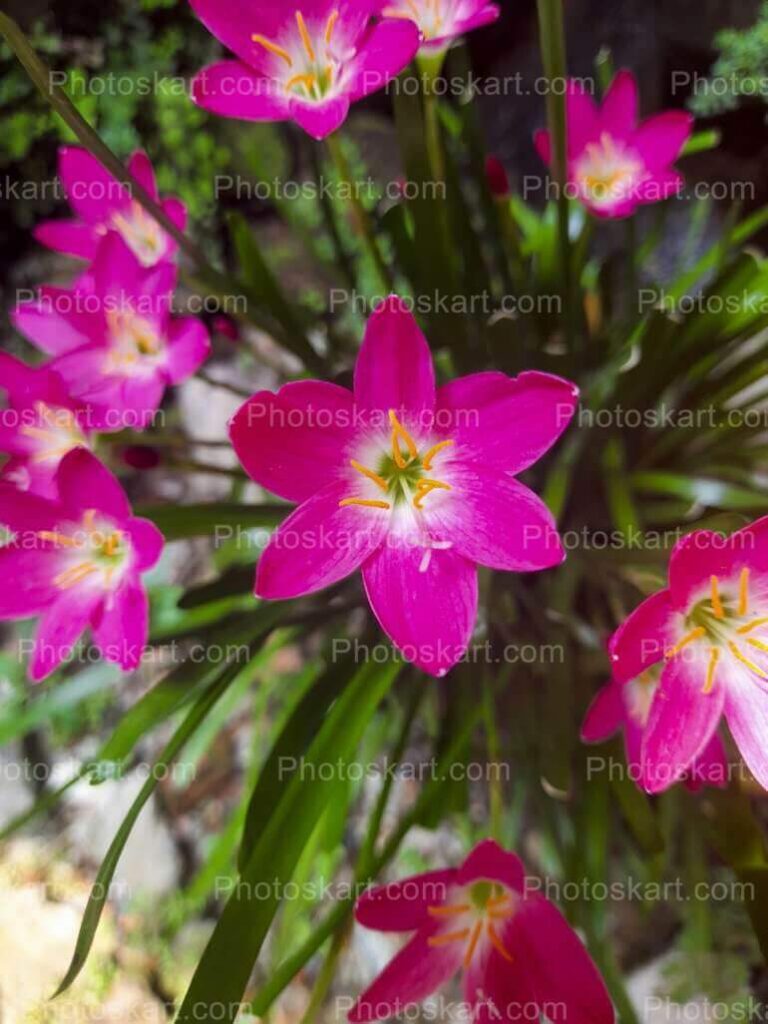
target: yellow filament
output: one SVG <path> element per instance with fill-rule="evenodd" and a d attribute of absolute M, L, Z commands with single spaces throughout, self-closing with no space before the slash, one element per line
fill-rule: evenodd
<path fill-rule="evenodd" d="M 500 955 L 510 963 L 514 962 L 514 959 L 504 946 L 502 941 L 495 929 L 492 923 L 488 922 L 488 935 L 493 946 Z"/>
<path fill-rule="evenodd" d="M 253 34 L 250 39 L 274 55 L 284 60 L 287 64 L 289 68 L 294 66 L 291 56 L 286 50 L 262 35 L 258 34 Z"/>
<path fill-rule="evenodd" d="M 344 499 L 339 502 L 339 507 L 358 506 L 370 508 L 389 509 L 391 508 L 390 503 L 385 501 L 363 499 L 351 498 Z"/>
<path fill-rule="evenodd" d="M 436 917 L 457 915 L 469 911 L 472 907 L 468 904 L 458 904 L 460 905 L 437 906 L 432 906 L 428 907 L 428 914 Z"/>
<path fill-rule="evenodd" d="M 422 460 L 422 465 L 425 470 L 430 470 L 432 461 L 437 454 L 446 447 L 454 445 L 455 442 L 451 440 L 446 440 L 436 444 L 426 452 Z"/>
<path fill-rule="evenodd" d="M 711 692 L 714 682 L 715 671 L 719 660 L 720 654 L 720 649 L 712 646 L 710 653 L 710 657 L 707 669 L 705 684 L 701 692 L 707 694 Z"/>
<path fill-rule="evenodd" d="M 399 421 L 394 410 L 389 410 L 389 418 L 392 429 L 392 450 L 393 458 L 398 468 L 402 469 L 406 467 L 407 463 L 403 458 L 400 446 L 400 439 L 404 443 L 409 453 L 410 457 L 409 461 L 418 458 L 418 449 L 414 441 L 408 432 Z"/>
<path fill-rule="evenodd" d="M 756 649 L 762 652 L 768 653 L 768 644 L 750 637 L 747 641 L 748 644 L 752 646 Z"/>
<path fill-rule="evenodd" d="M 728 644 L 729 649 L 733 656 L 753 672 L 763 679 L 768 679 L 768 674 L 765 672 L 758 666 L 747 658 L 731 640 Z"/>
<path fill-rule="evenodd" d="M 56 531 L 39 531 L 38 535 L 42 540 L 66 547 L 78 547 L 79 545 L 74 539 Z"/>
<path fill-rule="evenodd" d="M 84 527 L 89 531 L 93 529 L 94 524 L 96 516 L 96 509 L 88 509 L 84 514 L 83 519 Z"/>
<path fill-rule="evenodd" d="M 482 927 L 482 922 L 478 921 L 476 924 L 465 953 L 464 962 L 465 969 L 470 966 L 480 935 Z"/>
<path fill-rule="evenodd" d="M 768 617 L 763 617 L 752 621 L 752 622 L 738 628 L 736 633 L 743 635 L 748 633 L 761 626 L 768 624 Z"/>
<path fill-rule="evenodd" d="M 360 463 L 353 459 L 350 460 L 350 464 L 353 468 L 364 476 L 372 481 L 382 490 L 386 493 L 388 490 L 388 484 L 386 480 L 378 474 L 364 466 Z"/>
<path fill-rule="evenodd" d="M 435 947 L 447 944 L 451 942 L 466 938 L 470 933 L 470 929 L 468 928 L 458 931 L 445 933 L 428 939 L 428 945 Z"/>
<path fill-rule="evenodd" d="M 316 60 L 316 56 L 308 30 L 303 16 L 300 11 L 296 11 L 296 20 L 300 36 L 305 49 L 310 61 L 314 63 Z"/>
<path fill-rule="evenodd" d="M 325 41 L 327 45 L 331 44 L 334 28 L 339 17 L 339 10 L 333 10 L 328 21 L 325 32 Z"/>
<path fill-rule="evenodd" d="M 741 617 L 748 613 L 748 594 L 749 578 L 750 572 L 749 568 L 743 568 L 740 575 L 739 602 L 738 613 Z"/>
<path fill-rule="evenodd" d="M 697 627 L 688 634 L 666 653 L 665 658 L 669 659 L 675 656 L 679 653 L 689 644 L 705 635 L 707 631 L 702 627 Z"/>
<path fill-rule="evenodd" d="M 312 73 L 305 74 L 297 74 L 288 80 L 285 87 L 288 92 L 298 84 L 303 84 L 309 93 L 315 87 L 317 80 L 316 75 Z"/>
<path fill-rule="evenodd" d="M 417 485 L 417 493 L 413 500 L 413 504 L 416 509 L 421 510 L 423 500 L 433 491 L 438 489 L 452 491 L 451 486 L 440 481 L 428 479 L 421 479 Z"/>
<path fill-rule="evenodd" d="M 714 613 L 716 618 L 721 619 L 725 618 L 725 614 L 720 597 L 719 590 L 719 584 L 718 577 L 714 575 L 710 576 L 711 590 L 711 601 Z"/>
<path fill-rule="evenodd" d="M 38 439 L 45 440 L 56 436 L 52 430 L 28 425 L 21 426 L 20 432 L 26 436 Z"/>
<path fill-rule="evenodd" d="M 97 566 L 90 562 L 83 562 L 65 571 L 54 577 L 53 581 L 54 585 L 63 589 L 67 589 L 75 585 L 97 570 Z"/>

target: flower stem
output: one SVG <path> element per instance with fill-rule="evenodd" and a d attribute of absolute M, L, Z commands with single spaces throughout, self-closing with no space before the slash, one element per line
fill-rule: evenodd
<path fill-rule="evenodd" d="M 326 140 L 327 148 L 334 164 L 340 183 L 346 188 L 352 213 L 358 232 L 367 251 L 387 292 L 395 292 L 394 277 L 383 256 L 368 212 L 363 205 L 352 180 L 351 170 L 339 134 L 332 134 Z"/>
<path fill-rule="evenodd" d="M 484 709 L 486 737 L 488 754 L 487 763 L 489 800 L 490 810 L 490 835 L 501 844 L 503 840 L 503 799 L 498 768 L 500 764 L 500 744 L 496 721 L 495 696 L 492 678 L 490 673 L 486 673 L 484 680 Z"/>
<path fill-rule="evenodd" d="M 445 181 L 445 162 L 440 129 L 438 97 L 435 83 L 441 72 L 446 52 L 441 51 L 434 56 L 421 56 L 417 58 L 418 69 L 422 76 L 422 89 L 424 108 L 426 147 L 432 175 L 436 185 Z"/>

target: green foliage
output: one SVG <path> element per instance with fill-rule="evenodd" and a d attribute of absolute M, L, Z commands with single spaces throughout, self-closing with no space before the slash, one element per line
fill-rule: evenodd
<path fill-rule="evenodd" d="M 735 109 L 744 103 L 758 100 L 768 104 L 768 3 L 764 2 L 755 25 L 746 30 L 726 29 L 716 35 L 714 42 L 720 53 L 712 68 L 708 81 L 702 83 L 690 103 L 691 111 L 700 116 L 713 116 L 723 112 Z"/>

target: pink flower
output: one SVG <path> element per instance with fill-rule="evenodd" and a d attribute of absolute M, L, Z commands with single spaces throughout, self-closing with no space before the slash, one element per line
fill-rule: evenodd
<path fill-rule="evenodd" d="M 601 743 L 618 731 L 623 731 L 629 777 L 633 780 L 640 779 L 642 772 L 642 742 L 654 698 L 658 689 L 661 674 L 658 666 L 653 666 L 634 679 L 622 684 L 612 681 L 603 687 L 595 697 L 585 717 L 581 732 L 582 741 L 589 743 Z M 725 788 L 729 777 L 729 764 L 722 740 L 715 733 L 698 758 L 692 762 L 690 771 L 682 778 L 688 789 L 695 791 L 706 785 Z"/>
<path fill-rule="evenodd" d="M 0 387 L 7 395 L 6 407 L 0 413 L 0 451 L 10 456 L 0 472 L 0 479 L 13 484 L 20 489 L 44 496 L 55 495 L 54 477 L 63 457 L 74 448 L 90 448 L 91 432 L 86 409 L 70 397 L 59 375 L 47 367 L 33 368 L 5 353 L 0 353 Z"/>
<path fill-rule="evenodd" d="M 495 198 L 504 199 L 508 199 L 511 193 L 509 178 L 506 170 L 502 162 L 496 156 L 490 155 L 486 158 L 485 170 L 487 183 L 491 193 Z"/>
<path fill-rule="evenodd" d="M 329 382 L 301 381 L 284 386 L 278 394 L 260 392 L 247 401 L 231 422 L 230 437 L 244 469 L 262 486 L 299 505 L 276 532 L 259 560 L 255 593 L 265 599 L 285 599 L 319 591 L 361 568 L 367 596 L 380 624 L 408 660 L 432 675 L 443 676 L 466 652 L 477 614 L 477 564 L 515 572 L 538 571 L 558 564 L 565 558 L 552 516 L 541 500 L 513 477 L 535 463 L 556 442 L 575 412 L 578 394 L 572 383 L 534 371 L 513 379 L 495 371 L 471 375 L 436 389 L 433 364 L 427 342 L 402 301 L 393 295 L 371 316 L 355 370 L 354 393 Z"/>
<path fill-rule="evenodd" d="M 656 663 L 663 663 L 659 687 L 653 696 L 641 746 L 641 786 L 651 793 L 663 791 L 691 770 L 693 763 L 705 756 L 723 715 L 747 765 L 763 787 L 768 788 L 768 516 L 726 538 L 708 531 L 696 531 L 677 543 L 670 558 L 668 587 L 645 600 L 614 634 L 609 645 L 617 684 L 625 685 Z"/>
<path fill-rule="evenodd" d="M 631 72 L 625 70 L 617 73 L 599 108 L 578 82 L 570 81 L 566 92 L 568 141 L 567 172 L 569 192 L 598 217 L 614 218 L 631 215 L 638 205 L 655 202 L 677 195 L 683 184 L 683 178 L 672 166 L 692 132 L 693 117 L 685 111 L 667 111 L 638 123 L 638 100 L 636 80 Z M 552 158 L 549 131 L 539 131 L 535 138 L 536 147 L 543 160 L 551 166 Z"/>
<path fill-rule="evenodd" d="M 368 891 L 357 903 L 356 920 L 366 927 L 385 932 L 412 932 L 416 933 L 363 994 L 349 1014 L 351 1024 L 363 1024 L 408 1012 L 461 970 L 467 1019 L 483 1022 L 539 1019 L 540 1013 L 575 1024 L 612 1024 L 615 1016 L 605 985 L 582 943 L 554 905 L 526 884 L 525 868 L 519 859 L 490 840 L 479 843 L 459 868 L 433 871 Z"/>
<path fill-rule="evenodd" d="M 110 229 L 118 232 L 143 266 L 152 266 L 175 255 L 178 245 L 131 195 L 130 190 L 111 176 L 99 161 L 86 150 L 78 147 L 64 146 L 59 150 L 59 176 L 68 200 L 77 215 L 75 220 L 56 220 L 44 222 L 35 229 L 34 234 L 38 241 L 49 248 L 90 261 L 94 258 L 101 239 Z M 153 169 L 146 154 L 140 151 L 133 154 L 128 166 L 131 174 L 155 200 L 159 199 Z M 162 200 L 161 206 L 174 224 L 182 231 L 186 228 L 187 213 L 184 205 L 177 197 Z"/>
<path fill-rule="evenodd" d="M 382 0 L 381 13 L 384 17 L 409 19 L 417 23 L 422 39 L 422 51 L 427 53 L 445 48 L 458 36 L 496 21 L 501 14 L 499 5 L 483 0 Z"/>
<path fill-rule="evenodd" d="M 151 522 L 133 517 L 128 499 L 116 479 L 91 453 L 82 448 L 71 451 L 62 461 L 56 476 L 57 495 L 55 501 L 19 491 L 8 485 L 0 485 L 0 522 L 13 534 L 11 541 L 0 549 L 0 576 L 14 584 L 3 587 L 0 596 L 0 620 L 19 619 L 40 615 L 29 673 L 33 682 L 45 678 L 68 656 L 79 637 L 89 626 L 96 646 L 104 657 L 127 671 L 139 666 L 148 636 L 148 601 L 140 576 L 156 564 L 163 549 L 163 537 Z"/>
<path fill-rule="evenodd" d="M 153 268 L 142 267 L 117 233 L 110 232 L 100 245 L 91 268 L 72 290 L 44 288 L 38 300 L 18 306 L 12 317 L 17 328 L 46 353 L 54 357 L 51 367 L 61 375 L 72 396 L 92 408 L 99 429 L 145 428 L 160 405 L 167 385 L 177 384 L 193 374 L 209 355 L 210 341 L 204 325 L 195 317 L 171 317 L 171 304 L 177 276 L 176 265 L 164 261 Z"/>
<path fill-rule="evenodd" d="M 230 0 L 191 0 L 194 11 L 205 25 L 238 59 L 219 62 L 202 69 L 193 82 L 193 98 L 199 106 L 221 115 L 255 121 L 295 120 L 309 135 L 319 140 L 334 132 L 346 119 L 350 104 L 382 88 L 406 67 L 418 49 L 419 33 L 412 21 L 384 20 L 372 25 L 370 19 L 380 5 L 379 0 L 305 0 L 298 5 L 288 0 L 253 0 L 247 6 Z"/>

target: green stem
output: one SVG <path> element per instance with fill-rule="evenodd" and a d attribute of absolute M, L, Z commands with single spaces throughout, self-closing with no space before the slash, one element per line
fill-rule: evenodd
<path fill-rule="evenodd" d="M 386 291 L 390 293 L 395 291 L 394 278 L 383 257 L 369 213 L 362 204 L 353 180 L 350 166 L 346 156 L 341 138 L 337 133 L 326 138 L 326 144 L 337 173 L 340 183 L 347 191 L 350 205 L 355 224 L 364 246 L 375 266 L 380 279 Z"/>
<path fill-rule="evenodd" d="M 224 390 L 240 398 L 247 399 L 253 397 L 253 392 L 238 387 L 227 382 L 218 380 L 210 376 L 204 370 L 198 370 L 196 376 L 210 386 Z"/>
<path fill-rule="evenodd" d="M 312 1024 L 318 1015 L 320 1011 L 333 981 L 338 960 L 343 950 L 350 926 L 350 920 L 346 919 L 334 936 L 327 956 L 317 977 L 306 1009 L 299 1024 Z"/>
<path fill-rule="evenodd" d="M 491 674 L 486 671 L 484 681 L 484 707 L 486 739 L 488 755 L 486 767 L 488 772 L 488 783 L 490 814 L 490 829 L 491 835 L 498 843 L 503 844 L 503 797 L 498 769 L 500 765 L 500 755 L 501 751 L 496 721 L 495 694 Z"/>

